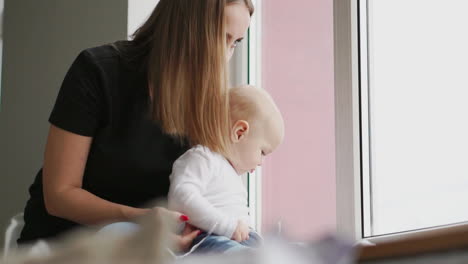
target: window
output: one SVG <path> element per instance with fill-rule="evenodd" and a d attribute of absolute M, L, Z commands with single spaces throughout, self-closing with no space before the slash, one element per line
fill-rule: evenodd
<path fill-rule="evenodd" d="M 334 17 L 338 22 L 335 35 L 336 55 L 337 162 L 338 192 L 344 191 L 339 200 L 352 197 L 352 202 L 347 202 L 353 212 L 343 213 L 354 220 L 345 228 L 357 238 L 379 236 L 463 223 L 468 220 L 468 210 L 464 207 L 468 202 L 468 164 L 465 160 L 468 156 L 468 124 L 465 120 L 468 110 L 467 49 L 468 35 L 464 34 L 468 21 L 465 15 L 468 10 L 468 2 L 457 0 L 362 0 L 353 2 L 347 7 L 340 0 L 334 15 L 347 14 L 342 18 Z M 344 211 L 345 203 L 338 202 L 338 210 Z M 346 44 L 337 44 L 340 39 L 346 39 Z M 351 91 L 344 91 L 351 86 Z M 343 24 L 348 19 L 348 25 Z"/>
<path fill-rule="evenodd" d="M 251 19 L 251 23 L 247 33 L 247 37 L 242 42 L 238 44 L 229 64 L 230 86 L 233 87 L 245 84 L 250 84 L 261 88 L 260 79 L 261 81 L 260 70 L 260 58 L 261 24 L 261 0 L 252 0 L 255 7 L 255 12 Z M 259 166 L 254 172 L 243 175 L 243 181 L 247 187 L 248 191 L 248 201 L 252 223 L 255 228 L 258 232 L 261 232 L 261 169 Z"/>

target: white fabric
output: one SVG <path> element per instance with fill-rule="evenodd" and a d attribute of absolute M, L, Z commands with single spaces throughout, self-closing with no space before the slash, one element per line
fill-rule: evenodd
<path fill-rule="evenodd" d="M 24 213 L 19 213 L 12 218 L 8 227 L 5 233 L 5 240 L 3 256 L 4 260 L 6 260 L 8 256 L 18 248 L 17 241 L 24 226 Z M 26 252 L 28 256 L 35 257 L 43 257 L 48 256 L 51 252 L 49 245 L 43 240 L 39 240 L 33 244 L 28 246 L 28 250 L 24 252 Z"/>
<path fill-rule="evenodd" d="M 176 211 L 186 214 L 190 219 L 189 223 L 201 229 L 206 231 L 210 230 L 214 227 L 213 233 L 231 238 L 239 219 L 250 225 L 247 203 L 247 191 L 242 182 L 241 176 L 239 176 L 229 162 L 221 155 L 212 151 L 205 147 L 199 145 L 190 149 L 174 162 L 172 173 L 170 177 L 171 182 L 169 194 L 169 208 Z"/>
<path fill-rule="evenodd" d="M 17 246 L 17 242 L 16 241 L 19 237 L 22 229 L 24 225 L 24 220 L 23 213 L 21 213 L 16 215 L 11 219 L 10 224 L 7 229 L 5 233 L 5 238 L 4 251 L 3 254 L 5 258 L 13 248 L 14 250 Z"/>

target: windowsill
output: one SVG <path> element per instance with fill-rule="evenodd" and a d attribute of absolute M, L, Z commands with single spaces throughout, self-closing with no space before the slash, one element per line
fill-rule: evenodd
<path fill-rule="evenodd" d="M 465 248 L 468 248 L 468 223 L 461 224 L 448 227 L 430 229 L 422 231 L 386 236 L 370 238 L 369 241 L 376 244 L 373 246 L 362 246 L 359 258 L 360 261 L 369 260 L 411 256 L 430 253 L 447 251 Z"/>

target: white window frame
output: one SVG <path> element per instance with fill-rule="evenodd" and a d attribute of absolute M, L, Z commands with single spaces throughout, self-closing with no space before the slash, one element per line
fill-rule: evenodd
<path fill-rule="evenodd" d="M 457 230 L 461 226 L 468 226 L 468 222 L 392 234 L 368 237 L 364 235 L 364 224 L 371 223 L 370 206 L 370 182 L 368 178 L 369 172 L 369 150 L 369 144 L 367 140 L 361 140 L 361 138 L 369 138 L 367 122 L 361 122 L 361 111 L 366 111 L 367 107 L 361 107 L 361 101 L 367 101 L 367 89 L 369 81 L 367 65 L 368 61 L 367 52 L 360 52 L 359 49 L 368 51 L 367 42 L 368 31 L 360 29 L 359 24 L 367 25 L 367 0 L 334 0 L 334 35 L 335 99 L 335 127 L 336 157 L 336 192 L 337 232 L 357 241 L 366 239 L 374 243 L 380 243 L 416 237 L 422 235 L 430 235 Z M 360 70 L 360 62 L 365 62 Z M 368 115 L 363 112 L 364 116 Z"/>
<path fill-rule="evenodd" d="M 252 0 L 255 7 L 254 15 L 252 16 L 250 26 L 245 40 L 238 47 L 232 58 L 230 73 L 232 83 L 239 84 L 248 84 L 253 85 L 261 89 L 262 88 L 261 81 L 261 17 L 261 0 Z M 261 233 L 262 213 L 262 188 L 262 172 L 261 167 L 258 167 L 255 172 L 244 175 L 243 179 L 247 186 L 249 195 L 248 200 L 252 223 L 257 232 Z M 247 70 L 245 67 L 247 64 Z"/>
<path fill-rule="evenodd" d="M 358 61 L 357 10 L 357 0 L 334 0 L 334 31 L 335 105 L 336 179 L 336 212 L 337 232 L 358 241 L 362 238 L 361 197 L 361 186 L 360 177 L 361 173 L 360 158 L 359 97 Z"/>
<path fill-rule="evenodd" d="M 248 81 L 247 79 L 248 84 L 256 86 L 258 88 L 263 89 L 262 84 L 261 68 L 262 62 L 261 49 L 262 45 L 261 41 L 262 23 L 262 0 L 252 0 L 253 4 L 255 7 L 255 12 L 251 19 L 251 22 L 248 33 Z M 248 178 L 249 204 L 252 221 L 256 231 L 261 234 L 262 230 L 262 168 L 258 167 Z"/>

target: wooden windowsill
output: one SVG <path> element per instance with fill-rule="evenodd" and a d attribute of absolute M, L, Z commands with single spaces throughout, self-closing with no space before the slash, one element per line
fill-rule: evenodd
<path fill-rule="evenodd" d="M 404 257 L 425 254 L 462 249 L 468 249 L 468 225 L 462 225 L 460 226 L 450 227 L 433 231 L 429 233 L 417 235 L 410 237 L 388 242 L 377 243 L 375 246 L 362 246 L 360 252 L 358 259 L 359 261 L 363 261 L 380 259 L 384 259 L 396 257 Z"/>

